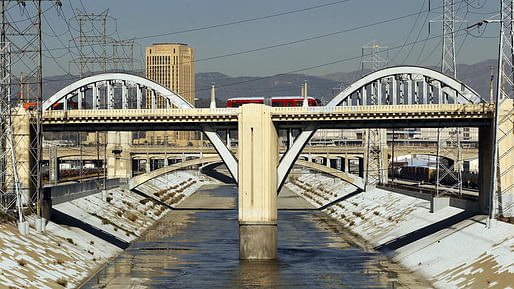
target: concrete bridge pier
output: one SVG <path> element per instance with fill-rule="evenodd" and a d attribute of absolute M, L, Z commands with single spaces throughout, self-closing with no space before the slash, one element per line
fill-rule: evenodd
<path fill-rule="evenodd" d="M 130 178 L 132 174 L 132 163 L 130 157 L 130 148 L 131 138 L 130 140 L 131 132 L 107 132 L 108 139 L 107 150 L 107 176 L 110 178 Z"/>
<path fill-rule="evenodd" d="M 271 119 L 271 107 L 258 104 L 248 104 L 240 107 L 239 126 L 239 143 L 238 147 L 239 161 L 239 204 L 239 225 L 240 259 L 275 259 L 277 255 L 277 169 L 279 157 L 278 142 L 278 133 Z"/>
<path fill-rule="evenodd" d="M 54 184 L 58 183 L 59 175 L 59 164 L 60 162 L 58 157 L 57 156 L 57 146 L 54 146 L 49 148 L 49 183 Z"/>
<path fill-rule="evenodd" d="M 32 156 L 31 149 L 31 143 L 34 136 L 34 132 L 31 128 L 30 122 L 31 114 L 22 107 L 17 107 L 12 109 L 12 115 L 11 119 L 12 123 L 12 130 L 18 177 L 21 186 L 20 191 L 22 198 L 21 203 L 25 205 L 29 203 L 29 201 L 34 193 L 33 177 L 30 173 L 35 164 L 35 160 Z M 14 189 L 14 179 L 12 176 L 13 172 L 11 170 L 8 175 L 12 175 L 6 179 L 7 187 Z M 9 151 L 9 154 L 6 158 L 6 168 L 13 168 L 12 158 Z"/>
<path fill-rule="evenodd" d="M 145 172 L 147 173 L 151 172 L 151 158 L 147 157 L 145 160 Z"/>

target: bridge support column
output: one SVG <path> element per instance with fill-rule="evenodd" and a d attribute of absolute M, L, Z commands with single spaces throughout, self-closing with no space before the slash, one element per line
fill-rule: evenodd
<path fill-rule="evenodd" d="M 18 176 L 19 181 L 21 185 L 20 190 L 22 197 L 21 204 L 27 204 L 31 198 L 34 191 L 34 188 L 30 173 L 35 163 L 34 159 L 30 151 L 32 139 L 34 136 L 31 130 L 30 122 L 31 114 L 23 108 L 12 108 L 12 129 L 14 148 L 15 153 Z M 6 158 L 6 164 L 7 168 L 13 168 L 13 165 L 10 153 Z M 10 188 L 14 188 L 14 180 L 11 176 L 7 182 L 7 186 Z"/>
<path fill-rule="evenodd" d="M 147 173 L 151 172 L 151 157 L 150 159 L 149 157 L 145 159 L 145 172 Z"/>
<path fill-rule="evenodd" d="M 54 147 L 49 147 L 49 183 L 54 184 L 56 184 L 58 180 L 59 176 L 59 160 L 57 154 L 57 146 L 52 146 Z"/>
<path fill-rule="evenodd" d="M 239 225 L 240 259 L 275 259 L 277 255 L 277 169 L 279 156 L 278 145 L 278 133 L 271 119 L 270 107 L 258 104 L 248 104 L 240 107 L 239 128 L 239 143 L 238 147 L 239 159 Z"/>
<path fill-rule="evenodd" d="M 109 178 L 130 178 L 132 173 L 132 163 L 130 160 L 130 151 L 129 147 L 130 143 L 130 132 L 108 132 L 107 154 L 107 174 Z"/>

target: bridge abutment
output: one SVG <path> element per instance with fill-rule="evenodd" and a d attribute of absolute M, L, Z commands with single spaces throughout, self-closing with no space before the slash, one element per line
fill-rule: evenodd
<path fill-rule="evenodd" d="M 514 217 L 514 128 L 513 124 L 514 116 L 514 104 L 513 100 L 504 100 L 499 110 L 499 120 L 497 134 L 498 143 L 497 146 L 498 160 L 497 175 L 499 176 L 497 186 L 497 194 L 493 199 L 493 205 L 496 216 L 510 217 Z M 491 175 L 492 157 L 493 146 L 495 141 L 493 137 L 494 123 L 489 127 L 479 127 L 479 208 L 483 213 L 487 213 L 490 205 L 491 191 L 491 184 L 493 181 L 493 176 Z"/>
<path fill-rule="evenodd" d="M 238 147 L 239 163 L 239 197 L 238 201 L 239 207 L 240 259 L 275 259 L 277 255 L 277 169 L 279 157 L 278 142 L 278 134 L 271 118 L 271 107 L 253 104 L 248 104 L 240 107 L 239 124 L 239 143 Z"/>

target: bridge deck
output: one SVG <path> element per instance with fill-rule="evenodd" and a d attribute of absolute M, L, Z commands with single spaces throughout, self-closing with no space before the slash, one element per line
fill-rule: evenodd
<path fill-rule="evenodd" d="M 328 125 L 331 129 L 336 125 L 340 127 L 405 127 L 405 122 L 409 120 L 409 126 L 433 127 L 452 126 L 476 126 L 487 125 L 494 115 L 494 104 L 430 104 L 428 105 L 398 105 L 331 107 L 303 107 L 271 108 L 272 120 L 279 125 L 288 125 L 303 124 L 307 122 L 318 122 L 322 127 Z M 113 110 L 91 110 L 45 111 L 43 115 L 44 130 L 75 130 L 88 131 L 111 130 L 161 130 L 165 129 L 182 130 L 192 130 L 199 129 L 200 124 L 208 123 L 233 127 L 237 126 L 239 110 L 234 108 L 212 109 L 145 109 Z"/>

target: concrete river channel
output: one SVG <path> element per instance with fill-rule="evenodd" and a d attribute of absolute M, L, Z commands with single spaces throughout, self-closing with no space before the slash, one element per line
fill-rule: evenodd
<path fill-rule="evenodd" d="M 172 211 L 158 222 L 121 254 L 89 280 L 82 288 L 426 288 L 431 286 L 398 265 L 391 262 L 383 255 L 359 245 L 359 241 L 340 225 L 322 212 L 314 210 L 312 206 L 302 198 L 290 191 L 281 192 L 279 199 L 278 244 L 278 259 L 271 261 L 240 261 L 238 257 L 239 251 L 237 202 L 237 188 L 232 185 L 212 185 L 203 187 L 180 205 L 180 209 Z"/>

